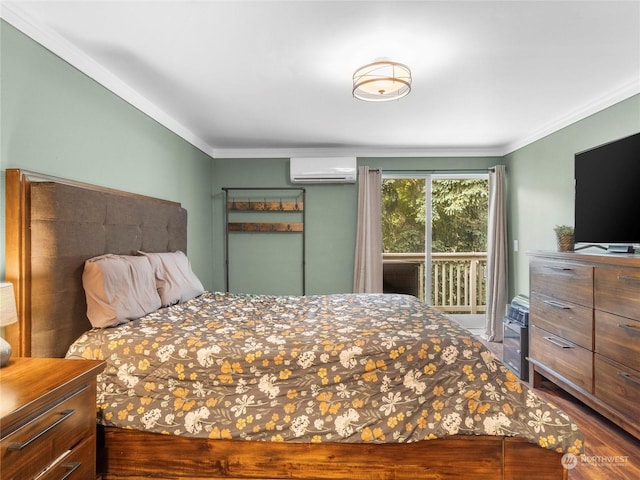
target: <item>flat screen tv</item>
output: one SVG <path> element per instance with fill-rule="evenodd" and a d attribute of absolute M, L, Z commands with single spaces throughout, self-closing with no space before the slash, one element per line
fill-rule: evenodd
<path fill-rule="evenodd" d="M 608 247 L 614 251 L 633 251 L 632 246 L 640 246 L 640 133 L 632 135 L 585 151 L 575 154 L 575 242 Z"/>

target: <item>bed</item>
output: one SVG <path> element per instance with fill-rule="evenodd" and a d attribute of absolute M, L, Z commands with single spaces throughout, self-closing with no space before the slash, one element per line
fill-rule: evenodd
<path fill-rule="evenodd" d="M 187 212 L 176 203 L 11 169 L 6 170 L 6 279 L 16 286 L 20 322 L 6 331 L 17 355 L 112 359 L 100 379 L 98 406 L 100 472 L 104 480 L 126 478 L 243 479 L 437 479 L 518 479 L 533 471 L 539 479 L 567 478 L 561 462 L 564 453 L 582 453 L 582 435 L 566 415 L 540 400 L 473 337 L 439 313 L 407 295 L 329 295 L 294 297 L 207 292 L 115 327 L 91 330 L 82 278 L 85 261 L 108 254 L 124 256 L 186 252 Z"/>

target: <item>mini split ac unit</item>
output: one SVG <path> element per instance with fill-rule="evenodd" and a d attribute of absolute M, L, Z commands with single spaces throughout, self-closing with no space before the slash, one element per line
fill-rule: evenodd
<path fill-rule="evenodd" d="M 327 157 L 319 158 L 290 158 L 290 179 L 292 183 L 355 183 L 357 175 L 357 162 L 355 157 Z"/>

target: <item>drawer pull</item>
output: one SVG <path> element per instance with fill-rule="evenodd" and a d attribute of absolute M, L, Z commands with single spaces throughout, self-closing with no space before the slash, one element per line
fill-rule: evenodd
<path fill-rule="evenodd" d="M 640 333 L 640 327 L 637 327 L 633 325 L 625 324 L 618 324 L 617 326 L 620 328 L 636 333 Z"/>
<path fill-rule="evenodd" d="M 568 310 L 572 309 L 571 308 L 570 306 L 556 301 L 548 300 L 544 300 L 543 303 L 553 307 Z"/>
<path fill-rule="evenodd" d="M 619 280 L 627 281 L 632 282 L 640 282 L 640 277 L 625 275 L 618 275 L 617 278 Z"/>
<path fill-rule="evenodd" d="M 61 412 L 61 417 L 45 428 L 31 437 L 27 440 L 23 442 L 14 442 L 9 444 L 7 448 L 12 451 L 19 451 L 25 448 L 42 436 L 53 429 L 68 418 L 75 413 L 75 409 L 66 409 Z"/>
<path fill-rule="evenodd" d="M 573 269 L 569 267 L 565 266 L 561 266 L 545 265 L 546 268 L 557 271 L 572 271 Z"/>
<path fill-rule="evenodd" d="M 562 342 L 553 337 L 542 337 L 546 340 L 550 343 L 551 343 L 561 348 L 572 348 L 572 345 Z"/>
<path fill-rule="evenodd" d="M 70 462 L 63 465 L 61 466 L 66 469 L 66 470 L 65 474 L 61 477 L 60 476 L 60 480 L 65 480 L 69 478 L 73 473 L 76 470 L 81 466 L 81 462 Z"/>
<path fill-rule="evenodd" d="M 640 385 L 640 381 L 629 374 L 625 372 L 618 372 L 618 374 L 626 380 L 636 384 L 639 385 Z"/>

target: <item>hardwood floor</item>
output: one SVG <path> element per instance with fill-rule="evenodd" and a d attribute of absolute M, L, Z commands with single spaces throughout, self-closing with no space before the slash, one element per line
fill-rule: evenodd
<path fill-rule="evenodd" d="M 575 468 L 568 470 L 568 480 L 635 480 L 640 479 L 640 441 L 550 382 L 544 381 L 542 388 L 535 390 L 541 397 L 565 411 L 577 423 L 585 438 L 585 455 L 579 459 Z M 502 358 L 502 344 L 496 343 L 484 342 L 497 357 Z"/>
<path fill-rule="evenodd" d="M 585 456 L 578 460 L 577 466 L 569 471 L 568 480 L 595 480 L 606 479 L 635 480 L 640 479 L 640 441 L 573 397 L 557 387 L 553 383 L 545 381 L 542 388 L 536 390 L 541 397 L 565 411 L 577 423 L 585 438 Z"/>

